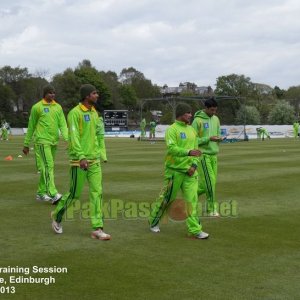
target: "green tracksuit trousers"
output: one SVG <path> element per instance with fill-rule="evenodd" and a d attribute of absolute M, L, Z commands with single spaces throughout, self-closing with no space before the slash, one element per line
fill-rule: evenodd
<path fill-rule="evenodd" d="M 102 173 L 100 163 L 100 161 L 89 166 L 88 170 L 84 171 L 80 167 L 76 166 L 72 166 L 70 170 L 70 191 L 64 195 L 57 205 L 54 213 L 53 217 L 55 217 L 56 221 L 60 223 L 66 210 L 72 203 L 74 199 L 79 199 L 84 186 L 85 181 L 87 180 L 89 185 L 90 216 L 93 229 L 103 228 L 102 200 Z"/>
<path fill-rule="evenodd" d="M 54 163 L 57 147 L 56 145 L 37 144 L 35 145 L 36 157 L 36 165 L 40 173 L 40 177 L 37 194 L 42 195 L 46 194 L 53 198 L 57 194 L 57 190 L 55 186 L 54 177 Z"/>
<path fill-rule="evenodd" d="M 262 130 L 261 132 L 261 136 L 262 140 L 264 140 L 265 136 L 270 139 L 270 135 L 267 130 Z"/>
<path fill-rule="evenodd" d="M 217 156 L 215 155 L 202 154 L 200 157 L 200 161 L 198 167 L 199 180 L 198 191 L 198 196 L 205 193 L 207 202 L 206 207 L 207 212 L 209 213 L 217 211 L 216 192 L 217 169 Z"/>
<path fill-rule="evenodd" d="M 37 172 L 41 172 L 41 165 L 40 167 L 41 162 L 40 162 L 41 160 L 38 149 L 38 145 L 36 144 L 34 144 L 35 157 L 36 167 L 37 168 Z"/>
<path fill-rule="evenodd" d="M 188 230 L 188 234 L 195 235 L 202 231 L 202 226 L 201 226 L 198 214 L 198 199 L 197 194 L 198 180 L 198 176 L 188 176 L 187 174 L 174 171 L 167 169 L 165 172 L 164 182 L 164 186 L 159 196 L 158 200 L 160 203 L 160 205 L 156 205 L 152 211 L 149 218 L 149 222 L 151 227 L 158 225 L 159 222 L 165 211 L 176 198 L 178 191 L 181 190 L 183 194 L 184 199 L 187 204 L 187 214 L 186 223 Z"/>

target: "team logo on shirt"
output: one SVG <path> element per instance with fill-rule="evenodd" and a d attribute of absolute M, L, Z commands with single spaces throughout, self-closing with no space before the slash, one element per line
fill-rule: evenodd
<path fill-rule="evenodd" d="M 182 139 L 186 139 L 186 134 L 183 132 L 180 133 L 180 138 Z"/>
<path fill-rule="evenodd" d="M 49 108 L 46 107 L 45 109 L 44 107 L 44 111 L 45 113 L 49 113 Z"/>
<path fill-rule="evenodd" d="M 84 120 L 87 122 L 91 121 L 90 120 L 90 116 L 88 115 L 84 115 Z"/>
<path fill-rule="evenodd" d="M 204 123 L 204 128 L 207 128 L 205 129 L 209 128 L 209 123 Z"/>

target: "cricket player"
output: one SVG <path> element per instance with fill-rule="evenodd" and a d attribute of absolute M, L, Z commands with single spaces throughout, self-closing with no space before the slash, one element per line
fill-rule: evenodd
<path fill-rule="evenodd" d="M 145 132 L 146 125 L 146 121 L 144 117 L 140 123 L 141 133 L 141 139 L 142 139 L 146 137 L 146 130 Z"/>
<path fill-rule="evenodd" d="M 219 142 L 223 140 L 221 136 L 220 123 L 219 118 L 215 115 L 217 111 L 217 103 L 213 97 L 205 101 L 205 109 L 196 112 L 194 116 L 194 120 L 192 124 L 193 128 L 196 130 L 198 138 L 198 146 L 203 155 L 200 158 L 198 167 L 199 179 L 198 195 L 206 193 L 206 209 L 208 216 L 219 217 L 218 208 L 216 197 L 217 168 L 218 161 L 217 156 L 219 152 Z"/>
<path fill-rule="evenodd" d="M 165 137 L 167 148 L 167 154 L 165 160 L 165 164 L 164 187 L 159 197 L 161 203 L 152 210 L 149 218 L 150 230 L 155 233 L 160 233 L 159 222 L 165 211 L 176 198 L 178 192 L 180 189 L 187 204 L 187 214 L 186 223 L 189 235 L 198 239 L 206 239 L 209 235 L 202 230 L 198 214 L 198 197 L 197 193 L 198 183 L 198 171 L 197 173 L 198 157 L 202 154 L 197 148 L 197 136 L 195 130 L 189 125 L 192 115 L 190 106 L 184 103 L 179 103 L 176 109 L 176 121 L 167 129 Z"/>
<path fill-rule="evenodd" d="M 94 106 L 99 96 L 94 86 L 89 84 L 83 84 L 80 89 L 81 100 L 79 104 L 70 111 L 67 118 L 69 130 L 69 154 L 71 166 L 70 171 L 70 191 L 64 195 L 52 213 L 52 227 L 56 234 L 61 234 L 63 231 L 61 222 L 66 209 L 70 206 L 75 199 L 79 199 L 84 186 L 86 179 L 89 185 L 89 193 L 90 215 L 92 227 L 91 237 L 95 239 L 104 240 L 110 240 L 110 235 L 105 233 L 103 229 L 102 198 L 102 173 L 100 163 L 100 159 L 107 160 L 104 142 L 104 134 L 103 125 Z"/>
<path fill-rule="evenodd" d="M 59 137 L 59 130 L 66 142 L 68 139 L 68 130 L 64 114 L 61 106 L 54 100 L 55 96 L 55 92 L 54 87 L 50 85 L 46 85 L 43 90 L 43 99 L 34 105 L 32 107 L 29 120 L 27 133 L 25 137 L 23 151 L 26 156 L 29 152 L 29 146 L 34 136 L 34 139 L 37 163 L 36 163 L 40 176 L 36 199 L 44 201 L 49 201 L 55 204 L 61 199 L 62 195 L 57 191 L 54 180 L 54 163 Z"/>
<path fill-rule="evenodd" d="M 1 134 L 2 140 L 8 140 L 8 129 L 4 126 L 0 129 L 2 129 L 2 136 Z"/>
<path fill-rule="evenodd" d="M 294 138 L 298 138 L 299 134 L 299 122 L 297 121 L 293 123 L 293 126 Z"/>
<path fill-rule="evenodd" d="M 149 138 L 150 140 L 154 140 L 155 138 L 155 132 L 157 124 L 156 123 L 153 119 L 149 124 L 150 126 L 150 131 Z"/>
<path fill-rule="evenodd" d="M 265 137 L 265 136 L 269 139 L 271 138 L 269 133 L 266 128 L 260 127 L 260 133 L 262 141 L 264 141 Z"/>
<path fill-rule="evenodd" d="M 9 122 L 8 124 L 5 120 L 4 120 L 1 125 L 0 132 L 1 130 L 1 136 L 2 140 L 4 140 L 8 141 L 8 135 L 10 128 Z"/>

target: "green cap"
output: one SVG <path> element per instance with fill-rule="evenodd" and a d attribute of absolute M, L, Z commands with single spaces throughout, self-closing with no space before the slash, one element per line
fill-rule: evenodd
<path fill-rule="evenodd" d="M 45 86 L 44 85 L 43 92 L 43 97 L 47 96 L 46 95 L 46 94 L 51 93 L 55 93 L 55 90 L 53 86 L 49 84 Z"/>
<path fill-rule="evenodd" d="M 191 113 L 192 111 L 192 110 L 191 106 L 185 103 L 179 103 L 176 107 L 176 118 L 177 118 L 185 114 L 186 113 Z"/>
<path fill-rule="evenodd" d="M 97 90 L 96 89 L 95 86 L 94 86 L 90 84 L 83 84 L 80 89 L 81 100 L 83 100 L 93 92 Z"/>

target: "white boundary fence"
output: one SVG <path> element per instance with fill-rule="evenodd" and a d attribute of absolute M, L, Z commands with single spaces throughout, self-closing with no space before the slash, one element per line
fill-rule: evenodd
<path fill-rule="evenodd" d="M 272 138 L 289 138 L 293 137 L 293 125 L 246 125 L 246 133 L 249 139 L 256 139 L 257 135 L 256 128 L 261 127 L 266 128 Z M 240 125 L 241 126 L 229 125 L 221 126 L 222 135 L 226 135 L 230 139 L 244 139 L 244 126 Z M 140 137 L 140 131 L 138 130 L 133 131 L 114 131 L 106 132 L 105 135 L 107 137 L 131 137 L 129 136 Z M 170 125 L 158 125 L 156 128 L 156 137 L 163 138 L 166 130 Z M 11 135 L 23 135 L 27 133 L 27 128 L 11 128 Z M 146 136 L 149 137 L 149 132 L 146 132 Z"/>

